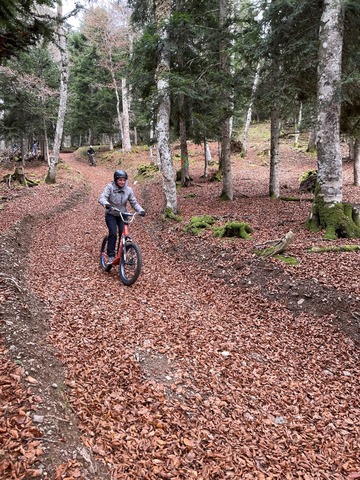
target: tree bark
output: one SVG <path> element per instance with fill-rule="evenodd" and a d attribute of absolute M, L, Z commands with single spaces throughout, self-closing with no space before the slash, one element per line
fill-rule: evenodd
<path fill-rule="evenodd" d="M 226 115 L 222 122 L 221 133 L 221 169 L 223 177 L 223 187 L 221 197 L 228 200 L 233 200 L 233 183 L 231 165 L 230 145 L 231 139 L 231 126 L 230 103 L 230 96 L 229 92 L 224 92 L 223 99 L 224 110 Z M 228 43 L 225 39 L 220 42 L 220 56 L 219 60 L 220 66 L 220 70 L 223 72 L 224 76 L 228 76 L 230 72 L 230 62 L 228 50 Z M 226 32 L 226 23 L 228 19 L 229 5 L 228 0 L 220 0 L 219 19 L 220 29 L 224 35 Z"/>
<path fill-rule="evenodd" d="M 124 151 L 131 151 L 130 129 L 129 112 L 128 90 L 127 87 L 126 78 L 122 78 L 122 102 L 123 112 L 122 116 L 123 124 L 123 145 Z"/>
<path fill-rule="evenodd" d="M 341 69 L 343 37 L 343 0 L 325 0 L 320 24 L 319 45 L 318 80 L 318 116 L 317 141 L 318 179 L 313 206 L 308 224 L 310 228 L 325 229 L 325 238 L 333 239 L 360 236 L 359 216 L 351 205 L 342 203 L 342 157 L 340 145 Z"/>
<path fill-rule="evenodd" d="M 302 111 L 303 107 L 302 103 L 300 103 L 298 117 L 296 121 L 295 122 L 295 129 L 294 142 L 294 146 L 297 147 L 299 145 L 300 131 L 302 120 Z"/>
<path fill-rule="evenodd" d="M 334 204 L 342 201 L 342 158 L 340 146 L 340 93 L 343 25 L 342 0 L 325 0 L 323 14 L 321 20 L 320 32 L 318 96 L 317 150 L 318 154 L 318 181 L 320 189 L 319 193 L 323 198 L 326 204 Z"/>
<path fill-rule="evenodd" d="M 356 186 L 360 186 L 360 138 L 356 138 L 354 144 L 354 185 Z"/>
<path fill-rule="evenodd" d="M 252 89 L 250 101 L 247 113 L 244 131 L 242 146 L 242 150 L 241 154 L 244 158 L 245 157 L 247 152 L 247 141 L 249 129 L 251 124 L 252 114 L 252 109 L 260 77 L 260 73 L 261 63 L 259 62 L 257 66 L 253 84 Z"/>
<path fill-rule="evenodd" d="M 269 191 L 269 196 L 272 198 L 278 198 L 280 195 L 280 182 L 279 178 L 280 162 L 279 148 L 280 126 L 280 121 L 277 108 L 273 108 L 271 114 L 271 134 L 270 157 L 270 168 Z"/>
<path fill-rule="evenodd" d="M 177 205 L 176 184 L 173 163 L 171 153 L 169 136 L 170 130 L 170 110 L 171 106 L 170 99 L 168 75 L 170 71 L 170 53 L 168 33 L 168 24 L 171 8 L 171 4 L 170 0 L 161 0 L 156 3 L 156 18 L 158 25 L 158 31 L 160 43 L 160 52 L 156 75 L 157 90 L 159 101 L 157 117 L 156 133 L 157 137 L 157 146 L 163 181 L 163 187 L 166 203 L 165 211 L 171 214 L 177 214 Z"/>
<path fill-rule="evenodd" d="M 179 99 L 179 120 L 180 142 L 181 166 L 181 180 L 182 186 L 187 187 L 190 185 L 189 164 L 188 150 L 187 143 L 186 119 L 185 104 L 185 99 L 183 94 L 180 94 Z"/>
<path fill-rule="evenodd" d="M 53 155 L 49 156 L 48 166 L 49 166 L 46 179 L 46 183 L 56 183 L 56 169 L 59 159 L 59 155 L 63 132 L 67 101 L 68 75 L 69 65 L 66 41 L 66 34 L 65 29 L 62 23 L 60 23 L 62 19 L 62 0 L 58 0 L 57 9 L 57 15 L 59 23 L 58 32 L 58 37 L 60 56 L 60 94 L 58 114 L 53 149 Z"/>

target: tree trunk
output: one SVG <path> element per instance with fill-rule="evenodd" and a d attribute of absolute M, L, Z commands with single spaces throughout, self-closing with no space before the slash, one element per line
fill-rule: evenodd
<path fill-rule="evenodd" d="M 355 144 L 354 139 L 353 137 L 349 137 L 347 140 L 347 142 L 349 150 L 349 160 L 352 161 L 354 160 L 355 156 Z"/>
<path fill-rule="evenodd" d="M 203 177 L 206 178 L 208 177 L 208 167 L 212 159 L 208 141 L 207 140 L 205 136 L 204 141 L 204 170 Z"/>
<path fill-rule="evenodd" d="M 308 141 L 307 152 L 311 153 L 316 152 L 316 144 L 317 132 L 315 127 L 313 127 L 310 129 Z"/>
<path fill-rule="evenodd" d="M 168 77 L 170 70 L 170 53 L 168 33 L 168 25 L 171 9 L 171 4 L 170 0 L 163 0 L 156 3 L 156 18 L 158 26 L 158 30 L 160 49 L 159 60 L 156 73 L 157 92 L 159 98 L 156 130 L 158 154 L 163 180 L 163 187 L 166 203 L 165 211 L 169 214 L 177 214 L 177 205 L 176 184 L 173 164 L 170 147 L 169 132 L 170 134 L 170 108 L 171 108 Z"/>
<path fill-rule="evenodd" d="M 45 179 L 46 183 L 56 183 L 56 169 L 59 159 L 59 155 L 63 132 L 67 101 L 68 74 L 69 66 L 68 55 L 66 41 L 66 34 L 65 29 L 62 23 L 60 23 L 62 18 L 62 0 L 58 0 L 57 11 L 57 16 L 59 21 L 58 34 L 58 45 L 60 53 L 60 96 L 58 113 L 53 150 L 53 154 L 49 159 L 48 163 L 49 167 L 47 175 Z"/>
<path fill-rule="evenodd" d="M 356 138 L 354 144 L 354 185 L 356 186 L 360 186 L 360 138 Z"/>
<path fill-rule="evenodd" d="M 131 151 L 130 129 L 129 114 L 129 110 L 128 91 L 126 82 L 126 78 L 122 78 L 122 102 L 123 112 L 122 116 L 123 124 L 123 145 L 124 151 Z"/>
<path fill-rule="evenodd" d="M 242 150 L 241 154 L 244 158 L 245 157 L 247 152 L 247 141 L 249 129 L 251 124 L 252 114 L 252 109 L 260 77 L 260 72 L 261 64 L 259 61 L 256 70 L 256 72 L 252 88 L 250 102 L 247 113 L 244 131 L 244 133 L 242 145 Z"/>
<path fill-rule="evenodd" d="M 187 187 L 190 185 L 189 164 L 188 152 L 187 141 L 186 120 L 185 103 L 184 95 L 180 93 L 179 100 L 179 120 L 180 142 L 181 166 L 181 180 L 182 186 Z"/>
<path fill-rule="evenodd" d="M 280 162 L 279 147 L 280 125 L 280 121 L 277 108 L 273 108 L 271 114 L 271 134 L 270 157 L 270 169 L 269 190 L 269 194 L 271 198 L 278 198 L 280 195 L 280 182 L 279 178 Z"/>
<path fill-rule="evenodd" d="M 300 103 L 299 110 L 299 112 L 297 120 L 295 122 L 295 127 L 294 146 L 296 147 L 299 145 L 300 131 L 302 119 L 302 111 L 303 107 L 302 103 Z"/>
<path fill-rule="evenodd" d="M 326 229 L 325 238 L 333 239 L 341 237 L 356 237 L 360 236 L 359 218 L 352 206 L 342 203 L 342 157 L 340 145 L 341 68 L 343 36 L 343 21 L 342 0 L 325 0 L 320 25 L 318 76 L 318 125 L 317 134 L 318 181 L 312 211 L 308 224 L 310 228 Z"/>
<path fill-rule="evenodd" d="M 228 200 L 233 200 L 233 183 L 231 167 L 230 142 L 231 142 L 231 116 L 229 112 L 222 121 L 221 132 L 221 170 L 223 177 L 223 187 L 221 197 Z M 219 61 L 220 65 L 220 69 L 226 77 L 230 74 L 230 63 L 228 50 L 229 42 L 223 39 L 220 43 L 220 56 Z M 225 38 L 227 32 L 226 23 L 228 19 L 229 4 L 227 0 L 220 0 L 219 18 L 220 28 Z M 223 97 L 223 106 L 224 110 L 230 112 L 230 92 L 224 92 Z"/>

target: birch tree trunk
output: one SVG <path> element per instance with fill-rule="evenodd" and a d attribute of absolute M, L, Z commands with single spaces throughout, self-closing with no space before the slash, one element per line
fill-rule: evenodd
<path fill-rule="evenodd" d="M 297 147 L 299 143 L 300 133 L 301 124 L 302 120 L 302 110 L 303 106 L 301 102 L 300 104 L 299 108 L 299 112 L 297 120 L 295 122 L 295 131 L 294 142 L 294 146 Z"/>
<path fill-rule="evenodd" d="M 360 186 L 360 138 L 356 138 L 354 144 L 354 185 L 356 186 Z"/>
<path fill-rule="evenodd" d="M 320 193 L 326 204 L 333 205 L 342 201 L 342 158 L 340 146 L 340 129 L 339 125 L 340 113 L 340 94 L 343 25 L 341 0 L 325 0 L 320 29 L 320 35 L 318 95 L 317 149 L 318 155 L 318 181 L 320 189 Z"/>
<path fill-rule="evenodd" d="M 280 125 L 280 121 L 278 111 L 276 108 L 273 108 L 271 112 L 271 133 L 270 156 L 270 169 L 269 190 L 269 194 L 271 198 L 278 198 L 280 195 L 280 182 L 279 178 L 280 162 L 279 147 Z"/>
<path fill-rule="evenodd" d="M 231 140 L 231 116 L 230 113 L 224 118 L 221 129 L 221 169 L 223 177 L 223 187 L 221 197 L 229 200 L 233 200 L 233 183 L 231 167 L 230 142 Z M 230 74 L 230 63 L 228 49 L 228 42 L 225 40 L 221 40 L 220 43 L 220 59 L 219 57 L 220 68 L 226 77 Z M 229 5 L 228 0 L 220 0 L 219 7 L 219 17 L 220 29 L 223 33 L 226 28 L 226 23 L 228 19 Z M 224 92 L 223 97 L 223 102 L 224 110 L 230 111 L 230 96 L 229 92 Z"/>
<path fill-rule="evenodd" d="M 261 63 L 259 62 L 256 69 L 256 73 L 254 79 L 251 95 L 250 102 L 247 113 L 244 131 L 241 156 L 245 157 L 247 152 L 247 139 L 252 117 L 252 109 L 260 77 L 260 73 Z"/>
<path fill-rule="evenodd" d="M 156 3 L 156 19 L 158 26 L 158 30 L 160 49 L 159 62 L 157 67 L 156 76 L 157 89 L 159 101 L 158 107 L 156 131 L 157 141 L 157 146 L 163 181 L 163 187 L 166 203 L 165 211 L 171 214 L 177 214 L 177 203 L 176 186 L 174 170 L 169 140 L 170 122 L 170 108 L 171 108 L 168 77 L 170 70 L 170 54 L 168 32 L 168 25 L 171 9 L 171 0 L 158 0 Z"/>
<path fill-rule="evenodd" d="M 208 177 L 208 168 L 211 161 L 212 160 L 211 153 L 208 141 L 207 140 L 205 136 L 204 138 L 204 170 L 203 177 L 206 178 Z"/>
<path fill-rule="evenodd" d="M 58 0 L 57 7 L 57 15 L 59 23 L 58 30 L 58 45 L 60 53 L 60 94 L 58 114 L 53 149 L 53 154 L 49 157 L 48 166 L 49 166 L 47 175 L 45 179 L 46 183 L 56 183 L 56 167 L 58 163 L 61 143 L 66 110 L 67 100 L 68 76 L 69 65 L 66 41 L 66 34 L 64 26 L 61 22 L 62 18 L 62 0 Z"/>
<path fill-rule="evenodd" d="M 326 230 L 325 237 L 331 239 L 342 237 L 360 237 L 360 225 L 351 205 L 342 203 L 342 157 L 340 145 L 341 68 L 343 37 L 343 0 L 324 0 L 323 11 L 320 24 L 319 43 L 318 84 L 318 115 L 317 142 L 318 180 L 314 202 L 309 222 L 310 226 Z"/>
<path fill-rule="evenodd" d="M 122 78 L 122 106 L 123 112 L 122 116 L 123 126 L 123 147 L 124 151 L 131 151 L 130 129 L 129 112 L 129 105 L 128 92 L 126 78 Z"/>
<path fill-rule="evenodd" d="M 119 131 L 122 147 L 122 151 L 124 151 L 124 136 L 122 118 L 120 108 L 120 100 L 119 91 L 113 67 L 110 70 L 114 89 L 116 98 L 116 104 L 117 118 L 119 126 Z M 110 60 L 112 66 L 112 59 L 110 54 Z"/>

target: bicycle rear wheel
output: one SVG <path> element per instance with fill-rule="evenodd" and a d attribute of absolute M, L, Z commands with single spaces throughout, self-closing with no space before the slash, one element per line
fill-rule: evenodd
<path fill-rule="evenodd" d="M 103 269 L 105 272 L 109 272 L 111 270 L 112 266 L 113 265 L 108 265 L 107 261 L 108 259 L 107 252 L 108 236 L 105 236 L 103 240 L 101 245 L 100 260 L 100 264 Z"/>
<path fill-rule="evenodd" d="M 136 281 L 140 274 L 142 265 L 142 259 L 141 252 L 139 247 L 136 243 L 132 242 L 127 242 L 121 257 L 119 272 L 120 278 L 123 284 L 128 286 L 133 284 Z"/>

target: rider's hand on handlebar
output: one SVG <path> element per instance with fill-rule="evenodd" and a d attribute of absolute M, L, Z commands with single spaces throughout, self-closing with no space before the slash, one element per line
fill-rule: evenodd
<path fill-rule="evenodd" d="M 111 209 L 111 205 L 110 204 L 106 204 L 105 207 L 106 210 L 110 210 Z"/>
<path fill-rule="evenodd" d="M 145 210 L 141 210 L 143 211 L 139 212 L 139 215 L 143 217 L 145 216 Z"/>

